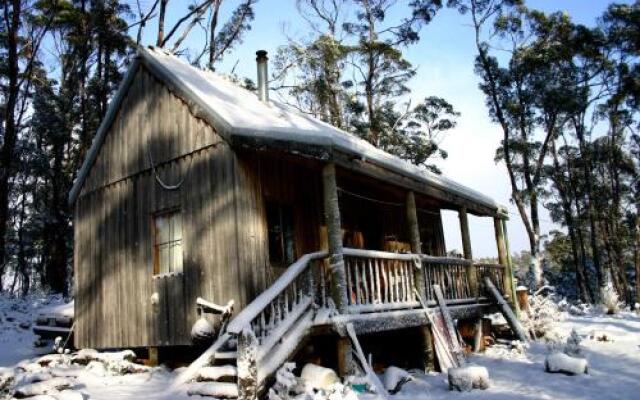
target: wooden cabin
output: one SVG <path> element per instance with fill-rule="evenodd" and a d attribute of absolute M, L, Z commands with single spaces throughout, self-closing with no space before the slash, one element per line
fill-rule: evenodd
<path fill-rule="evenodd" d="M 199 317 L 197 297 L 220 305 L 234 300 L 234 317 L 224 334 L 234 336 L 250 326 L 257 336 L 261 355 L 275 353 L 283 339 L 300 340 L 286 332 L 306 317 L 305 333 L 313 327 L 336 325 L 335 318 L 352 321 L 360 332 L 428 325 L 413 292 L 417 289 L 430 306 L 434 300 L 431 283 L 439 283 L 454 313 L 479 313 L 483 304 L 480 278 L 488 273 L 507 296 L 513 292 L 504 232 L 505 210 L 488 197 L 445 178 L 409 164 L 345 132 L 270 99 L 266 87 L 266 53 L 258 52 L 259 93 L 246 90 L 214 72 L 197 69 L 158 48 L 140 49 L 109 107 L 68 199 L 74 208 L 75 338 L 76 347 L 107 348 L 160 348 L 191 345 L 190 329 Z M 478 265 L 472 262 L 467 213 L 494 219 L 500 265 Z M 446 258 L 441 210 L 458 210 L 465 259 Z M 334 309 L 321 316 L 318 309 Z M 282 360 L 292 355 L 282 349 Z M 387 318 L 389 323 L 370 324 Z"/>

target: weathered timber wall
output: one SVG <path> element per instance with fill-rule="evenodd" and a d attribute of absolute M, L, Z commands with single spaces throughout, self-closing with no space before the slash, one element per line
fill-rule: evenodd
<path fill-rule="evenodd" d="M 191 114 L 187 106 L 142 69 L 134 81 L 85 184 L 75 209 L 76 346 L 103 348 L 190 344 L 189 331 L 196 318 L 195 298 L 199 296 L 223 304 L 234 298 L 239 309 L 257 293 L 264 283 L 263 254 L 266 243 L 258 221 L 261 217 L 260 204 L 235 154 L 206 123 Z M 175 276 L 153 277 L 152 217 L 156 212 L 178 207 L 182 211 L 184 272 Z M 151 151 L 159 175 L 168 185 L 184 180 L 179 190 L 165 190 L 156 182 L 147 157 L 147 148 Z M 151 300 L 153 293 L 158 293 L 159 303 L 154 305 Z"/>

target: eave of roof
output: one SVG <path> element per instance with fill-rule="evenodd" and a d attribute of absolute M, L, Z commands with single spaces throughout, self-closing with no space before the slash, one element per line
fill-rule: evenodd
<path fill-rule="evenodd" d="M 355 157 L 401 175 L 436 188 L 492 210 L 498 215 L 506 216 L 506 209 L 489 197 L 446 178 L 429 172 L 372 146 L 365 141 L 325 123 L 305 115 L 291 114 L 298 118 L 308 119 L 319 131 L 315 132 L 306 131 L 299 135 L 292 134 L 291 129 L 285 130 L 267 126 L 263 129 L 253 126 L 249 127 L 234 125 L 224 117 L 208 102 L 195 92 L 194 88 L 179 78 L 160 58 L 172 57 L 171 62 L 180 63 L 184 62 L 159 50 L 139 48 L 138 55 L 130 66 L 97 132 L 91 147 L 69 194 L 69 203 L 74 204 L 102 145 L 105 137 L 113 121 L 139 66 L 143 65 L 168 87 L 173 92 L 188 104 L 194 114 L 210 123 L 222 137 L 232 145 L 239 142 L 269 145 L 274 142 L 286 143 L 290 142 L 305 146 L 325 149 L 328 154 L 332 154 L 336 151 Z M 293 113 L 288 107 L 273 101 L 271 105 L 277 111 Z M 245 91 L 242 96 L 255 96 L 253 92 Z M 205 74 L 194 67 L 188 67 L 193 69 L 193 73 Z M 177 64 L 182 69 L 184 65 Z"/>

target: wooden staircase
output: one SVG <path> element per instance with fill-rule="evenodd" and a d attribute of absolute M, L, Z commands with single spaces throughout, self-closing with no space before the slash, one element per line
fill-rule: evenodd
<path fill-rule="evenodd" d="M 182 385 L 189 383 L 188 393 L 223 398 L 255 399 L 264 389 L 267 379 L 273 375 L 281 365 L 293 356 L 314 327 L 321 325 L 332 326 L 338 331 L 343 330 L 346 325 L 359 326 L 367 322 L 378 322 L 387 315 L 392 321 L 398 319 L 398 313 L 415 316 L 419 324 L 427 325 L 421 305 L 414 293 L 419 293 L 428 306 L 435 306 L 435 297 L 429 288 L 436 283 L 442 288 L 445 301 L 453 305 L 475 304 L 485 300 L 484 278 L 498 279 L 500 289 L 508 285 L 502 266 L 486 265 L 476 268 L 471 261 L 414 254 L 400 254 L 366 250 L 344 249 L 344 254 L 347 283 L 346 291 L 348 301 L 346 314 L 338 314 L 329 294 L 331 275 L 328 271 L 327 252 L 317 252 L 304 255 L 292 265 L 269 287 L 233 318 L 215 342 L 176 379 L 172 388 L 179 390 Z"/>

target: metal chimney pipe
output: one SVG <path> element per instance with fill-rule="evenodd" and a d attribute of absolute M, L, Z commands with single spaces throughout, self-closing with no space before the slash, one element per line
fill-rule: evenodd
<path fill-rule="evenodd" d="M 267 55 L 267 51 L 263 50 L 259 50 L 256 52 L 257 70 L 257 83 L 258 95 L 259 99 L 263 102 L 269 102 L 268 77 L 268 68 L 267 63 L 268 59 Z"/>

